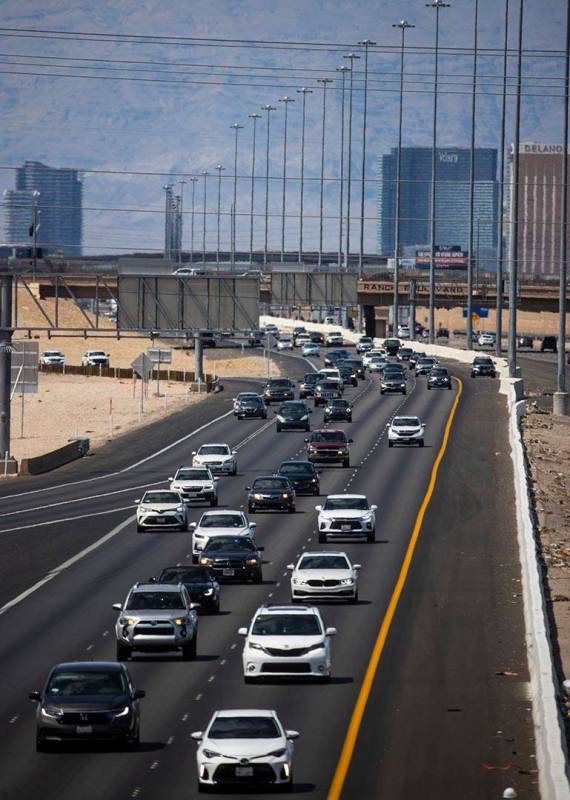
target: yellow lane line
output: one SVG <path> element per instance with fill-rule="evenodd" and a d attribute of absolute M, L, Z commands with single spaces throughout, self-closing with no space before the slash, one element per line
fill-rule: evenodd
<path fill-rule="evenodd" d="M 451 428 L 463 389 L 463 384 L 459 378 L 455 378 L 458 385 L 458 390 L 445 426 L 442 442 L 432 468 L 429 484 L 418 512 L 399 575 L 386 612 L 381 624 L 351 718 L 332 782 L 326 800 L 339 800 L 341 795 L 351 762 L 362 721 L 380 661 L 399 601 L 404 588 L 427 508 L 431 500 L 436 484 L 439 467 L 447 447 Z"/>

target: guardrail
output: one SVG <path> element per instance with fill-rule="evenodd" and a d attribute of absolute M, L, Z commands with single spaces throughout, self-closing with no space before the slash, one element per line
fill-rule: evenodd
<path fill-rule="evenodd" d="M 52 470 L 71 462 L 84 456 L 88 453 L 90 444 L 89 438 L 85 437 L 75 439 L 66 445 L 57 449 L 33 458 L 22 459 L 20 463 L 19 474 L 38 475 Z"/>

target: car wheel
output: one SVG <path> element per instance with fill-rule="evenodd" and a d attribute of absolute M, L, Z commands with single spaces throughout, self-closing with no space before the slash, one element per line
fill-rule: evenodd
<path fill-rule="evenodd" d="M 211 613 L 214 614 L 219 614 L 220 612 L 220 604 L 219 599 L 218 601 L 214 607 L 212 609 Z"/>
<path fill-rule="evenodd" d="M 371 531 L 367 533 L 367 538 L 366 536 L 367 543 L 375 543 L 375 531 Z"/>
<path fill-rule="evenodd" d="M 125 742 L 127 748 L 131 750 L 136 749 L 140 746 L 140 729 L 137 728 L 136 733 L 132 736 L 126 737 Z"/>
<path fill-rule="evenodd" d="M 330 683 L 331 679 L 331 675 L 329 673 L 328 675 L 324 675 L 319 677 L 319 683 Z M 290 786 L 291 784 L 287 785 Z"/>
<path fill-rule="evenodd" d="M 316 487 L 313 491 L 313 495 L 315 496 L 319 496 L 320 492 L 320 488 L 318 487 Z"/>
<path fill-rule="evenodd" d="M 258 585 L 263 583 L 263 575 L 261 571 L 260 571 L 253 577 L 252 582 L 254 584 L 258 584 Z"/>
<path fill-rule="evenodd" d="M 197 634 L 195 634 L 191 642 L 187 644 L 182 646 L 182 660 L 187 661 L 194 660 L 196 656 L 197 652 Z"/>
<path fill-rule="evenodd" d="M 348 422 L 352 422 L 352 417 L 350 414 L 348 417 L 347 415 L 347 420 Z"/>
<path fill-rule="evenodd" d="M 200 781 L 197 781 L 197 789 L 198 793 L 208 793 L 212 790 L 211 789 L 210 785 L 201 783 Z"/>
<path fill-rule="evenodd" d="M 237 464 L 234 464 L 234 466 L 231 474 L 234 476 L 238 475 L 237 474 Z"/>
<path fill-rule="evenodd" d="M 277 432 L 281 432 L 282 429 L 280 425 L 278 423 L 276 426 L 276 430 Z"/>
<path fill-rule="evenodd" d="M 475 377 L 475 374 L 472 372 L 470 377 L 473 378 Z"/>
<path fill-rule="evenodd" d="M 319 531 L 318 537 L 318 541 L 320 544 L 324 544 L 327 543 L 327 537 L 326 533 L 320 533 Z"/>
<path fill-rule="evenodd" d="M 407 390 L 405 389 L 403 389 L 402 392 L 403 395 L 406 395 L 407 394 Z"/>
<path fill-rule="evenodd" d="M 218 498 L 216 497 L 210 500 L 210 507 L 217 507 L 218 505 Z"/>
<path fill-rule="evenodd" d="M 448 384 L 448 390 L 451 390 L 452 388 L 451 384 Z"/>
<path fill-rule="evenodd" d="M 422 438 L 418 443 L 420 448 L 423 448 L 424 446 L 424 441 Z"/>
<path fill-rule="evenodd" d="M 343 468 L 348 468 L 350 467 L 350 463 L 349 459 L 344 459 L 342 463 Z"/>
<path fill-rule="evenodd" d="M 381 395 L 384 395 L 384 390 L 381 389 L 380 392 Z"/>
<path fill-rule="evenodd" d="M 130 647 L 117 642 L 116 647 L 116 657 L 117 661 L 122 662 L 127 661 L 131 657 L 132 651 Z"/>

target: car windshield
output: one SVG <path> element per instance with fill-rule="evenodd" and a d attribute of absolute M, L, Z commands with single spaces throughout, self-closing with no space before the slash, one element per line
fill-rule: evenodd
<path fill-rule="evenodd" d="M 415 427 L 419 426 L 420 422 L 417 417 L 399 417 L 394 419 L 392 423 L 394 427 Z"/>
<path fill-rule="evenodd" d="M 175 476 L 175 480 L 191 480 L 202 481 L 211 480 L 211 475 L 207 469 L 188 468 L 178 470 Z"/>
<path fill-rule="evenodd" d="M 246 523 L 241 513 L 230 513 L 226 512 L 216 513 L 215 512 L 210 514 L 204 514 L 199 523 L 199 528 L 239 528 L 244 527 Z"/>
<path fill-rule="evenodd" d="M 138 591 L 132 593 L 125 608 L 127 610 L 168 610 L 183 609 L 185 606 L 183 599 L 179 591 L 172 591 L 168 592 L 158 591 Z"/>
<path fill-rule="evenodd" d="M 339 399 L 334 399 L 329 401 L 328 406 L 334 408 L 340 408 L 344 409 L 348 407 L 349 404 L 347 400 Z"/>
<path fill-rule="evenodd" d="M 177 492 L 161 491 L 146 492 L 141 503 L 146 504 L 176 504 L 180 503 L 180 497 Z"/>
<path fill-rule="evenodd" d="M 268 387 L 271 388 L 284 388 L 282 387 L 288 388 L 290 387 L 290 383 L 289 379 L 275 379 L 268 382 Z"/>
<path fill-rule="evenodd" d="M 161 573 L 158 579 L 158 583 L 184 583 L 207 582 L 211 580 L 210 574 L 206 568 L 198 566 L 184 567 L 165 568 Z"/>
<path fill-rule="evenodd" d="M 391 374 L 402 375 L 403 373 L 403 368 L 398 365 L 386 365 L 384 372 L 385 375 Z"/>
<path fill-rule="evenodd" d="M 360 343 L 363 344 L 367 344 L 372 342 L 372 341 L 371 337 L 361 337 L 360 339 Z"/>
<path fill-rule="evenodd" d="M 326 431 L 319 431 L 314 433 L 312 437 L 312 442 L 333 442 L 346 443 L 346 435 L 341 431 Z"/>
<path fill-rule="evenodd" d="M 287 479 L 271 478 L 262 478 L 255 480 L 252 486 L 252 490 L 256 491 L 261 490 L 277 490 L 284 491 L 290 488 Z"/>
<path fill-rule="evenodd" d="M 490 358 L 482 357 L 476 357 L 473 363 L 476 364 L 484 365 L 488 365 L 492 364 L 492 362 Z"/>
<path fill-rule="evenodd" d="M 228 445 L 222 445 L 205 445 L 201 447 L 198 451 L 199 455 L 230 455 L 230 449 Z"/>
<path fill-rule="evenodd" d="M 84 695 L 103 696 L 112 696 L 126 693 L 128 689 L 124 674 L 118 670 L 101 671 L 97 670 L 73 670 L 67 669 L 54 672 L 49 681 L 46 692 L 48 696 L 62 698 Z"/>
<path fill-rule="evenodd" d="M 367 499 L 362 497 L 352 497 L 343 496 L 339 497 L 331 497 L 327 498 L 323 507 L 324 510 L 368 510 L 369 507 Z"/>
<path fill-rule="evenodd" d="M 441 377 L 449 375 L 447 369 L 443 368 L 434 368 L 430 371 L 432 376 Z"/>
<path fill-rule="evenodd" d="M 269 717 L 217 717 L 214 721 L 208 733 L 208 738 L 217 739 L 274 739 L 279 738 L 281 734 L 274 720 Z"/>
<path fill-rule="evenodd" d="M 322 633 L 321 627 L 318 618 L 313 614 L 261 614 L 255 619 L 251 631 L 252 635 L 269 636 L 290 635 L 297 636 L 318 635 Z"/>
<path fill-rule="evenodd" d="M 280 465 L 279 472 L 285 475 L 300 474 L 314 474 L 314 468 L 311 462 L 287 462 Z"/>
<path fill-rule="evenodd" d="M 221 552 L 225 551 L 248 552 L 254 551 L 255 549 L 253 542 L 248 538 L 242 537 L 219 536 L 209 541 L 203 552 Z"/>
<path fill-rule="evenodd" d="M 304 403 L 300 402 L 289 402 L 282 405 L 279 409 L 279 413 L 283 414 L 284 413 L 307 414 L 307 408 Z"/>
<path fill-rule="evenodd" d="M 237 396 L 237 400 L 240 401 L 250 400 L 253 399 L 257 399 L 258 397 L 259 396 L 254 393 L 243 393 L 245 394 L 240 394 Z"/>
<path fill-rule="evenodd" d="M 307 383 L 316 383 L 319 377 L 317 373 L 310 373 L 305 375 L 304 382 Z"/>
<path fill-rule="evenodd" d="M 384 355 L 376 354 L 370 357 L 370 361 L 375 363 L 382 362 L 387 360 Z"/>
<path fill-rule="evenodd" d="M 242 401 L 244 405 L 251 406 L 255 406 L 262 405 L 263 401 L 261 397 L 257 396 L 255 397 L 249 397 Z"/>
<path fill-rule="evenodd" d="M 418 362 L 421 365 L 430 365 L 435 363 L 435 360 L 431 358 L 420 358 Z"/>
<path fill-rule="evenodd" d="M 102 351 L 91 351 L 90 354 L 90 356 L 95 357 L 106 357 L 106 353 L 105 353 Z"/>
<path fill-rule="evenodd" d="M 62 354 L 58 351 L 45 351 L 44 354 L 44 356 L 52 357 L 55 356 L 59 356 Z"/>
<path fill-rule="evenodd" d="M 298 566 L 298 569 L 303 570 L 321 569 L 341 570 L 351 568 L 347 559 L 344 555 L 308 555 L 303 557 Z"/>

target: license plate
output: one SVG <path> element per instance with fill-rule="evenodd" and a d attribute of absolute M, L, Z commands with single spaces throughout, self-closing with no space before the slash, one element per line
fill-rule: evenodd
<path fill-rule="evenodd" d="M 76 729 L 76 733 L 79 734 L 92 734 L 93 732 L 93 727 L 89 725 L 84 725 L 86 726 L 77 726 Z"/>
<path fill-rule="evenodd" d="M 347 524 L 341 526 L 341 530 L 344 532 L 350 532 L 352 529 L 351 525 Z"/>
<path fill-rule="evenodd" d="M 235 570 L 233 569 L 223 569 L 222 572 L 223 576 L 230 577 L 234 576 L 235 574 Z"/>
<path fill-rule="evenodd" d="M 254 771 L 252 766 L 243 766 L 235 768 L 235 773 L 236 777 L 253 777 Z"/>
<path fill-rule="evenodd" d="M 166 518 L 164 517 L 157 517 L 156 519 L 157 523 L 164 523 L 166 522 Z"/>

